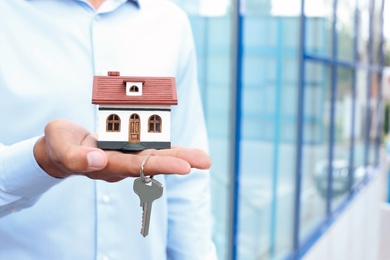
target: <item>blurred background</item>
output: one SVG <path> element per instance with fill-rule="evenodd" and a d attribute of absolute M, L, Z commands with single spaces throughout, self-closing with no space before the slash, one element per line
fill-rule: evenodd
<path fill-rule="evenodd" d="M 389 44 L 385 40 L 390 36 L 389 3 L 381 0 L 172 0 L 187 12 L 192 25 L 197 50 L 199 80 L 207 123 L 213 165 L 211 170 L 214 225 L 214 238 L 219 259 L 390 259 L 383 242 L 386 224 L 387 200 L 387 134 L 389 130 L 390 74 L 385 66 L 390 65 Z"/>

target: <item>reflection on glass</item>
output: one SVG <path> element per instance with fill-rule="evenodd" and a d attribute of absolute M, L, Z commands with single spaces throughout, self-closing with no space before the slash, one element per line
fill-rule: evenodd
<path fill-rule="evenodd" d="M 353 111 L 353 91 L 352 87 L 353 79 L 353 72 L 351 69 L 341 68 L 337 70 L 337 90 L 335 103 L 334 132 L 332 175 L 333 180 L 332 191 L 333 198 L 332 207 L 334 209 L 347 197 L 350 189 L 350 181 L 354 180 L 359 181 L 360 176 L 353 176 L 354 170 L 349 168 L 351 152 L 350 151 L 351 140 L 354 134 L 354 127 L 352 127 Z"/>
<path fill-rule="evenodd" d="M 243 82 L 242 132 L 240 161 L 241 169 L 240 175 L 241 179 L 239 219 L 238 254 L 240 259 L 279 259 L 287 256 L 292 247 L 294 182 L 297 96 L 298 77 L 297 68 L 299 18 L 259 15 L 254 15 L 245 15 L 244 22 L 244 56 L 243 65 L 244 69 Z"/>
<path fill-rule="evenodd" d="M 230 172 L 231 161 L 230 156 L 230 149 L 232 146 L 232 140 L 230 140 L 232 119 L 231 108 L 231 84 L 229 75 L 232 57 L 231 58 L 230 33 L 230 20 L 228 16 L 222 17 L 212 17 L 190 16 L 193 26 L 196 26 L 195 35 L 197 39 L 197 46 L 200 86 L 201 86 L 206 117 L 210 148 L 210 154 L 213 161 L 213 165 L 211 172 L 212 210 L 215 221 L 213 233 L 219 259 L 227 259 L 230 250 L 229 245 L 230 222 L 229 214 L 231 206 L 230 195 L 230 189 L 231 185 Z"/>
<path fill-rule="evenodd" d="M 328 151 L 330 119 L 330 93 L 331 87 L 330 82 L 330 70 L 328 66 L 318 63 L 310 62 L 306 62 L 305 81 L 304 126 L 304 138 L 302 162 L 302 181 L 300 223 L 300 240 L 306 238 L 326 217 L 326 192 L 328 185 L 327 181 L 324 181 L 324 168 L 326 170 L 328 159 Z"/>
<path fill-rule="evenodd" d="M 365 159 L 364 161 L 365 153 L 365 142 L 364 142 L 366 134 L 366 121 L 365 117 L 367 109 L 367 100 L 366 96 L 367 92 L 367 79 L 368 75 L 366 71 L 362 70 L 356 70 L 356 87 L 355 110 L 355 117 L 354 142 L 354 161 L 353 159 L 355 169 L 362 166 L 364 167 Z"/>
<path fill-rule="evenodd" d="M 372 64 L 377 66 L 380 65 L 380 61 L 378 53 L 380 53 L 379 49 L 380 47 L 380 42 L 382 31 L 382 16 L 381 12 L 382 6 L 382 0 L 372 0 L 373 12 L 372 21 L 370 21 L 370 0 L 360 0 L 359 3 L 360 12 L 359 21 L 359 26 L 360 26 L 358 35 L 359 57 L 359 62 L 364 63 L 369 63 L 369 52 L 371 52 L 369 48 L 370 46 L 372 49 Z M 370 45 L 369 39 L 370 33 L 370 26 L 372 29 L 371 33 L 372 37 L 372 48 Z"/>
<path fill-rule="evenodd" d="M 370 105 L 369 113 L 370 113 L 369 117 L 370 117 L 369 123 L 370 125 L 368 130 L 369 132 L 369 142 L 368 161 L 369 166 L 376 166 L 379 160 L 378 155 L 376 152 L 377 141 L 380 141 L 380 129 L 378 129 L 379 125 L 379 121 L 383 119 L 379 118 L 383 115 L 383 108 L 379 107 L 379 89 L 380 91 L 379 84 L 379 74 L 373 74 L 371 78 L 371 82 L 370 91 L 371 93 L 370 98 L 370 102 L 369 107 Z"/>
<path fill-rule="evenodd" d="M 237 250 L 237 258 L 245 260 L 258 259 L 285 259 L 293 249 L 294 200 L 297 140 L 298 77 L 299 73 L 300 0 L 241 0 L 241 12 L 243 24 L 242 96 L 240 150 L 240 174 L 239 214 Z M 305 61 L 303 131 L 301 196 L 300 201 L 300 242 L 306 241 L 327 217 L 328 172 L 333 173 L 333 184 L 332 211 L 345 200 L 350 184 L 355 188 L 365 178 L 368 168 L 376 163 L 379 113 L 378 106 L 378 74 L 368 75 L 369 47 L 369 14 L 370 0 L 356 0 L 338 1 L 336 26 L 338 57 L 332 57 L 332 44 L 333 0 L 306 0 L 305 5 L 305 54 L 312 57 Z M 231 157 L 230 152 L 234 139 L 231 134 L 233 116 L 231 78 L 234 58 L 232 54 L 237 47 L 232 45 L 232 9 L 234 5 L 232 0 L 172 0 L 184 8 L 189 15 L 194 34 L 198 60 L 199 79 L 206 117 L 213 165 L 211 172 L 213 214 L 215 219 L 214 236 L 219 259 L 227 259 L 231 250 L 229 243 L 231 233 L 230 218 Z M 357 33 L 358 62 L 364 66 L 352 67 L 343 67 L 354 61 L 355 4 L 359 10 Z M 373 58 L 374 64 L 378 64 L 379 16 L 375 15 Z M 331 101 L 332 65 L 337 71 L 335 100 Z M 329 169 L 330 130 L 332 125 L 334 133 L 332 169 Z M 373 0 L 377 10 L 382 0 Z M 334 106 L 334 119 L 331 123 L 331 110 Z M 335 64 L 328 61 L 335 58 Z M 355 81 L 355 89 L 351 88 Z M 351 145 L 355 148 L 351 153 Z"/>
<path fill-rule="evenodd" d="M 382 16 L 381 12 L 382 6 L 382 0 L 374 0 L 374 14 L 372 23 L 373 23 L 372 29 L 373 31 L 373 59 L 373 65 L 379 66 L 381 61 L 378 54 L 381 54 L 380 50 L 380 41 L 382 33 L 382 24 L 381 26 L 382 20 Z M 383 5 L 384 3 L 386 1 L 383 1 Z"/>
<path fill-rule="evenodd" d="M 378 105 L 378 92 L 379 88 L 378 75 L 374 74 L 370 74 L 367 72 L 363 71 L 359 73 L 361 78 L 364 79 L 362 82 L 357 82 L 357 87 L 358 85 L 360 91 L 364 92 L 361 100 L 362 120 L 362 133 L 361 140 L 357 140 L 358 144 L 357 142 L 356 161 L 368 168 L 374 166 L 378 159 L 376 152 L 376 142 L 379 134 L 378 123 L 380 112 Z M 370 84 L 367 84 L 369 80 Z"/>
<path fill-rule="evenodd" d="M 333 40 L 332 31 L 332 1 L 320 0 L 305 1 L 311 4 L 305 6 L 305 13 L 307 16 L 305 20 L 306 22 L 306 37 L 305 41 L 306 47 L 306 52 L 309 54 L 329 57 L 332 52 L 332 38 Z M 314 10 L 319 10 L 315 12 Z M 307 7 L 311 6 L 311 8 Z M 309 15 L 314 14 L 316 15 Z"/>
<path fill-rule="evenodd" d="M 359 2 L 358 0 L 359 13 L 359 17 L 358 26 L 359 24 L 358 33 L 358 37 L 357 41 L 358 45 L 358 53 L 359 63 L 363 63 L 364 64 L 368 63 L 368 48 L 367 48 L 369 40 L 369 27 L 370 23 L 369 14 L 369 4 L 370 0 L 360 0 Z"/>
<path fill-rule="evenodd" d="M 230 176 L 231 167 L 230 149 L 232 145 L 232 141 L 230 137 L 232 115 L 231 111 L 231 79 L 230 74 L 232 57 L 231 55 L 233 46 L 230 45 L 231 35 L 231 18 L 227 10 L 231 0 L 208 1 L 188 0 L 174 0 L 188 13 L 193 31 L 197 54 L 199 84 L 201 91 L 206 119 L 209 140 L 210 154 L 213 161 L 211 172 L 211 182 L 212 212 L 215 220 L 214 223 L 213 238 L 216 245 L 218 259 L 226 259 L 230 251 L 229 245 L 230 225 L 229 220 L 230 207 L 231 201 L 229 200 L 231 183 Z"/>
<path fill-rule="evenodd" d="M 261 0 L 263 1 L 255 0 L 244 0 L 246 1 L 241 1 L 241 13 L 245 16 L 249 15 L 249 16 L 253 15 L 262 16 L 262 15 L 269 16 L 271 12 L 272 14 L 273 4 L 274 0 Z M 210 0 L 205 0 L 208 1 Z"/>
<path fill-rule="evenodd" d="M 356 4 L 355 6 L 356 1 L 338 1 L 337 16 L 337 21 L 336 28 L 338 35 L 338 55 L 339 59 L 345 59 L 351 61 L 354 59 L 354 55 L 353 51 L 355 32 L 355 12 Z"/>

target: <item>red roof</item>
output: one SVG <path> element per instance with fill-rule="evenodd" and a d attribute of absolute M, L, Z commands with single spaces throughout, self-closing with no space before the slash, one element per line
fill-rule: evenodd
<path fill-rule="evenodd" d="M 173 77 L 141 77 L 119 76 L 94 76 L 93 86 L 92 101 L 93 104 L 145 104 L 168 105 L 176 105 L 178 102 L 177 98 L 175 78 Z M 142 96 L 126 96 L 126 82 L 143 82 L 142 91 Z"/>

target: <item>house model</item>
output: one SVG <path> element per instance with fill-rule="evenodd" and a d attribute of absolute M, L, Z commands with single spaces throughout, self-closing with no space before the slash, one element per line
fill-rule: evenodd
<path fill-rule="evenodd" d="M 120 76 L 119 72 L 110 71 L 107 76 L 95 76 L 93 82 L 92 104 L 98 105 L 98 147 L 102 149 L 126 151 L 140 151 L 146 149 L 163 149 L 170 148 L 170 121 L 171 105 L 177 105 L 177 99 L 175 78 L 171 77 L 142 77 Z"/>

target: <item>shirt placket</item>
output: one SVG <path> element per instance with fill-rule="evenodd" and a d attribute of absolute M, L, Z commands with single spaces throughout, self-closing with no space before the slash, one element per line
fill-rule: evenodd
<path fill-rule="evenodd" d="M 114 191 L 109 187 L 110 183 L 100 181 L 96 181 L 96 186 L 96 259 L 101 260 L 107 260 L 114 259 L 116 239 L 115 232 L 115 227 L 118 225 L 115 222 L 115 207 L 116 197 Z M 97 13 L 92 17 L 91 26 L 91 37 L 94 73 L 96 75 L 107 75 L 107 72 L 112 64 L 107 53 L 107 47 L 104 38 L 108 36 L 105 33 L 105 29 L 104 18 L 102 14 Z"/>

